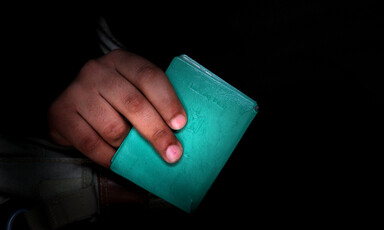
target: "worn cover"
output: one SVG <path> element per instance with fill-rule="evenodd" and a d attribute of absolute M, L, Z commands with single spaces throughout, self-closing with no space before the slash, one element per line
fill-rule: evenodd
<path fill-rule="evenodd" d="M 223 167 L 258 111 L 256 102 L 221 79 L 187 56 L 182 55 L 174 58 L 167 70 L 166 74 L 171 82 L 185 109 L 188 117 L 188 122 L 184 128 L 174 133 L 185 149 L 179 162 L 172 164 L 167 163 L 160 157 L 149 143 L 133 128 L 113 157 L 111 166 L 111 170 L 185 211 L 190 212 L 196 209 Z"/>

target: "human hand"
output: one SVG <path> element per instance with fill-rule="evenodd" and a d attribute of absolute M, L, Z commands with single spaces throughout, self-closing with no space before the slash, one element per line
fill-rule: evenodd
<path fill-rule="evenodd" d="M 169 163 L 173 163 L 179 160 L 183 151 L 182 146 L 173 133 L 171 129 L 177 130 L 183 128 L 187 121 L 187 115 L 172 86 L 165 74 L 156 66 L 140 56 L 121 50 L 116 50 L 97 59 L 91 60 L 85 64 L 76 78 L 60 96 L 54 101 L 49 110 L 48 116 L 51 138 L 57 143 L 63 145 L 72 145 L 93 161 L 105 167 L 109 168 L 114 154 L 130 130 L 132 124 L 142 136 L 149 141 L 164 160 Z"/>

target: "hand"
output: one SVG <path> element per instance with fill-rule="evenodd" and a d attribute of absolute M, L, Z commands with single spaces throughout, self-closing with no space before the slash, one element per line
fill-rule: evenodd
<path fill-rule="evenodd" d="M 77 77 L 68 87 L 54 102 L 51 106 L 48 114 L 51 138 L 57 143 L 63 145 L 72 145 L 92 160 L 105 167 L 109 168 L 114 154 L 116 150 L 130 131 L 131 125 L 135 127 L 140 134 L 149 141 L 164 160 L 170 163 L 180 160 L 183 150 L 182 146 L 173 133 L 171 129 L 178 130 L 185 126 L 187 119 L 187 115 L 172 86 L 163 71 L 145 59 L 134 54 L 120 50 L 116 50 L 97 59 L 88 61 L 83 67 Z"/>

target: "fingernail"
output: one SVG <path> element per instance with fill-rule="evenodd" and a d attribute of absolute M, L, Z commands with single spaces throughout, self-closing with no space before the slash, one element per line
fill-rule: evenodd
<path fill-rule="evenodd" d="M 170 163 L 174 163 L 179 160 L 182 154 L 182 152 L 178 145 L 171 145 L 167 148 L 166 152 L 167 162 Z"/>
<path fill-rule="evenodd" d="M 178 130 L 182 128 L 186 125 L 186 120 L 185 116 L 184 116 L 180 114 L 176 116 L 170 121 L 172 122 L 170 122 L 172 126 L 171 128 L 175 129 L 173 130 Z"/>

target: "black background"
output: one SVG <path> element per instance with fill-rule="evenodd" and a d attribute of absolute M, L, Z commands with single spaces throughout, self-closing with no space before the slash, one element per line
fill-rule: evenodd
<path fill-rule="evenodd" d="M 14 8 L 15 13 L 9 16 L 4 26 L 4 35 L 1 83 L 1 109 L 2 134 L 46 136 L 45 112 L 48 105 L 74 77 L 86 60 L 100 56 L 95 37 L 95 23 L 99 15 L 104 15 L 114 33 L 129 50 L 145 57 L 165 70 L 173 57 L 185 53 L 258 102 L 261 109 L 196 213 L 191 215 L 173 214 L 176 218 L 193 221 L 202 219 L 220 223 L 232 222 L 257 225 L 261 224 L 326 225 L 336 220 L 343 222 L 360 223 L 377 216 L 370 206 L 377 203 L 379 173 L 383 122 L 383 93 L 380 79 L 382 75 L 382 36 L 379 32 L 383 26 L 377 5 L 373 2 L 366 2 L 362 5 L 330 5 L 304 2 L 278 1 L 260 1 L 247 5 L 225 5 L 204 7 L 191 5 L 168 8 L 162 4 L 116 7 L 79 8 L 74 12 L 55 7 L 42 11 L 20 11 Z M 160 220 L 170 220 L 170 216 L 164 213 Z"/>

